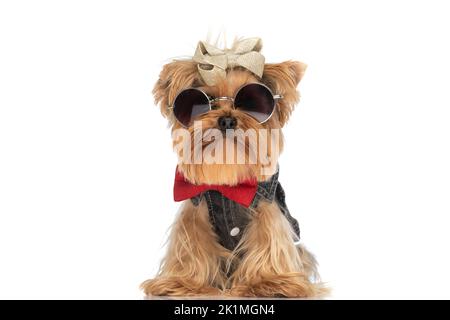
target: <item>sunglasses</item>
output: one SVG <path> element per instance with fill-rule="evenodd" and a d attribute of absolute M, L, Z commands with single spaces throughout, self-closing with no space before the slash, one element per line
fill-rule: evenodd
<path fill-rule="evenodd" d="M 274 95 L 270 89 L 266 86 L 258 83 L 251 83 L 243 86 L 238 90 L 234 98 L 230 97 L 218 97 L 214 98 L 209 96 L 201 90 L 196 88 L 188 88 L 183 90 L 178 93 L 174 101 L 173 106 L 169 107 L 173 112 L 175 117 L 183 126 L 188 127 L 195 118 L 210 111 L 217 102 L 227 100 L 232 102 L 234 108 L 246 113 L 255 119 L 260 123 L 266 122 L 273 114 L 277 100 L 283 98 L 281 95 Z"/>

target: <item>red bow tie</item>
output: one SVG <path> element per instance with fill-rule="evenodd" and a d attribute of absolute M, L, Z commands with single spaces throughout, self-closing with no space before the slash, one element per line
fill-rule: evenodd
<path fill-rule="evenodd" d="M 198 195 L 205 191 L 212 190 L 220 192 L 223 196 L 240 204 L 248 208 L 252 202 L 257 190 L 258 185 L 256 179 L 244 181 L 235 186 L 219 185 L 209 185 L 205 184 L 199 185 L 195 185 L 188 182 L 180 172 L 176 170 L 174 189 L 174 201 L 180 201 L 189 199 Z"/>

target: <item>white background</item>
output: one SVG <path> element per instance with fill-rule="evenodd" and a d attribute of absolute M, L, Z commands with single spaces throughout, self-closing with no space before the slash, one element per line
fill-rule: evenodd
<path fill-rule="evenodd" d="M 138 285 L 156 272 L 167 230 L 179 206 L 172 201 L 172 181 L 176 162 L 166 122 L 152 102 L 151 89 L 163 64 L 171 58 L 193 54 L 197 41 L 205 39 L 209 29 L 214 34 L 225 28 L 228 41 L 235 36 L 260 36 L 264 42 L 263 52 L 268 62 L 298 59 L 310 65 L 300 87 L 302 99 L 286 128 L 286 148 L 281 157 L 281 181 L 286 189 L 288 206 L 301 223 L 303 242 L 317 255 L 323 279 L 334 289 L 332 298 L 449 298 L 450 272 L 449 244 L 450 212 L 450 82 L 449 11 L 445 1 L 178 1 L 1 1 L 0 6 L 0 298 L 111 298 L 142 299 Z"/>

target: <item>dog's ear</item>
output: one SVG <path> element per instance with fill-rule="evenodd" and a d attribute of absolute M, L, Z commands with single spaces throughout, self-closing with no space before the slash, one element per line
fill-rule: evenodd
<path fill-rule="evenodd" d="M 282 63 L 272 64 L 265 64 L 262 80 L 272 90 L 274 94 L 279 94 L 283 96 L 283 98 L 277 101 L 277 110 L 278 116 L 281 126 L 285 124 L 299 99 L 299 94 L 296 88 L 303 76 L 306 69 L 306 64 L 296 61 L 287 61 Z"/>
<path fill-rule="evenodd" d="M 191 60 L 176 60 L 164 65 L 162 70 L 152 92 L 155 99 L 155 103 L 160 105 L 161 112 L 163 116 L 168 117 L 170 116 L 170 111 L 169 107 L 172 105 L 177 94 L 182 89 L 194 86 L 194 84 L 198 79 L 197 64 Z"/>

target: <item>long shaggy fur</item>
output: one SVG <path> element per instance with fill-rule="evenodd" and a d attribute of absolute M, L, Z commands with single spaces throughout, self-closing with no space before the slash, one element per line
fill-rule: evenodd
<path fill-rule="evenodd" d="M 304 247 L 297 247 L 292 239 L 296 236 L 291 229 L 290 225 L 275 203 L 263 203 L 257 210 L 241 241 L 236 250 L 236 254 L 243 257 L 239 262 L 238 267 L 232 276 L 231 294 L 241 296 L 286 297 L 308 297 L 321 295 L 323 290 L 321 285 L 311 282 L 317 275 L 314 259 Z"/>
<path fill-rule="evenodd" d="M 216 236 L 209 221 L 208 211 L 204 202 L 197 207 L 193 206 L 190 202 L 185 202 L 177 219 L 172 227 L 171 233 L 169 239 L 167 255 L 161 264 L 158 276 L 154 279 L 145 281 L 141 286 L 145 293 L 149 295 L 173 295 L 177 296 L 200 295 L 219 295 L 226 286 L 226 279 L 224 273 L 226 261 L 230 256 L 230 252 L 218 244 Z"/>

